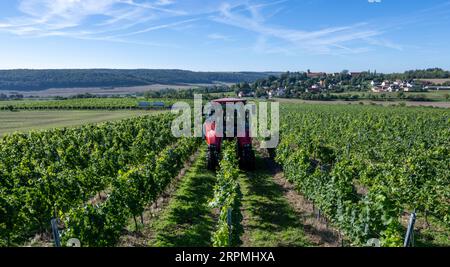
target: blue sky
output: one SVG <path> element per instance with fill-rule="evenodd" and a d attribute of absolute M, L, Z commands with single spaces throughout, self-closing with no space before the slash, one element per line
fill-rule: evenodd
<path fill-rule="evenodd" d="M 23 68 L 171 68 L 208 71 L 294 71 L 310 69 L 314 71 L 375 70 L 382 72 L 402 71 L 416 68 L 439 67 L 450 69 L 450 0 L 212 0 L 1 0 L 0 5 L 0 69 Z"/>

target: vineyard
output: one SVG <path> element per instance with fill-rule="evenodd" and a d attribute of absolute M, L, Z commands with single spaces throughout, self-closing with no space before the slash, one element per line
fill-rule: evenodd
<path fill-rule="evenodd" d="M 120 227 L 129 215 L 137 215 L 142 202 L 152 198 L 166 183 L 173 171 L 168 165 L 174 168 L 188 155 L 190 155 L 197 144 L 196 140 L 176 141 L 170 133 L 171 116 L 144 117 L 113 123 L 105 123 L 98 126 L 90 125 L 74 129 L 66 129 L 10 135 L 1 140 L 0 149 L 1 182 L 0 186 L 1 216 L 1 240 L 8 245 L 28 237 L 33 233 L 45 231 L 51 218 L 56 217 L 64 218 L 67 222 L 68 233 L 80 233 L 80 238 L 88 244 L 105 245 L 111 244 L 120 231 Z M 110 197 L 104 202 L 95 198 L 101 192 L 106 190 Z M 157 172 L 159 176 L 149 177 L 152 172 Z M 93 201 L 102 203 L 90 205 Z"/>
<path fill-rule="evenodd" d="M 125 97 L 123 98 L 88 98 L 53 100 L 22 100 L 0 101 L 0 111 L 5 110 L 109 110 L 132 109 L 140 109 L 139 102 L 143 101 L 154 102 L 163 102 L 167 108 L 176 102 L 172 99 L 150 99 Z"/>
<path fill-rule="evenodd" d="M 409 108 L 395 107 L 307 105 L 283 104 L 281 111 L 280 143 L 274 154 L 257 149 L 256 171 L 248 172 L 240 171 L 235 142 L 225 142 L 217 172 L 206 170 L 206 146 L 201 138 L 173 138 L 170 125 L 175 116 L 168 114 L 147 116 L 68 129 L 57 129 L 8 135 L 0 140 L 0 246 L 23 246 L 36 236 L 51 233 L 51 219 L 57 219 L 63 247 L 70 238 L 77 238 L 83 246 L 95 247 L 126 246 L 211 246 L 226 247 L 249 246 L 321 246 L 325 243 L 314 242 L 303 223 L 305 216 L 295 205 L 301 197 L 313 206 L 323 221 L 349 246 L 365 246 L 370 238 L 378 238 L 383 246 L 402 246 L 406 230 L 403 222 L 405 214 L 415 211 L 427 224 L 438 225 L 443 236 L 450 234 L 450 111 L 441 109 Z M 286 192 L 277 182 L 281 179 L 293 185 L 293 190 Z"/>
<path fill-rule="evenodd" d="M 424 218 L 433 217 L 450 229 L 450 113 L 446 110 L 418 110 L 406 108 L 382 109 L 373 107 L 291 106 L 283 110 L 281 133 L 282 141 L 277 150 L 277 160 L 283 167 L 287 179 L 295 184 L 301 194 L 314 203 L 328 220 L 339 229 L 343 235 L 355 245 L 363 245 L 371 238 L 379 238 L 383 246 L 402 246 L 404 231 L 400 223 L 400 218 L 405 211 L 415 211 Z"/>

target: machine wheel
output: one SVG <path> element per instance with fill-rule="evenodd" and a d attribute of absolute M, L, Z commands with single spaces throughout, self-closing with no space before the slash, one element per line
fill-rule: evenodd
<path fill-rule="evenodd" d="M 214 171 L 217 169 L 218 163 L 218 154 L 216 148 L 209 146 L 207 152 L 207 169 L 213 171 Z"/>
<path fill-rule="evenodd" d="M 267 150 L 269 154 L 270 159 L 275 159 L 276 155 L 276 149 L 274 148 L 268 148 Z"/>
<path fill-rule="evenodd" d="M 247 170 L 251 171 L 255 170 L 255 161 L 256 161 L 255 157 L 255 153 L 251 146 L 247 147 L 242 148 L 241 154 L 241 158 L 240 162 L 241 164 L 241 168 Z"/>

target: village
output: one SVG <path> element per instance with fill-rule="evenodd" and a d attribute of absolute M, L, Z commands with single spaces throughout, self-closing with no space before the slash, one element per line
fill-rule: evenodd
<path fill-rule="evenodd" d="M 403 91 L 401 92 L 417 91 L 421 91 L 425 88 L 424 87 L 411 81 L 403 81 L 399 80 L 393 81 L 386 80 L 380 83 L 373 81 L 371 81 L 371 91 L 375 93 L 392 92 L 398 92 Z"/>
<path fill-rule="evenodd" d="M 372 72 L 355 72 L 345 71 L 338 73 L 312 72 L 308 70 L 307 72 L 291 73 L 287 73 L 276 79 L 275 78 L 258 81 L 250 85 L 243 84 L 235 91 L 239 97 L 262 97 L 273 98 L 294 97 L 300 95 L 323 95 L 335 93 L 355 92 L 382 93 L 409 92 L 424 92 L 433 91 L 450 90 L 448 82 L 444 84 L 437 84 L 425 79 L 389 79 Z"/>

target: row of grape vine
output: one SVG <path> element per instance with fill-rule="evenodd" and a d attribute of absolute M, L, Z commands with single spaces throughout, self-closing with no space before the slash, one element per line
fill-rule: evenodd
<path fill-rule="evenodd" d="M 153 203 L 177 175 L 183 166 L 185 161 L 193 154 L 198 147 L 199 143 L 199 139 L 193 138 L 182 138 L 173 147 L 169 147 L 165 149 L 157 155 L 148 155 L 142 164 L 130 167 L 128 170 L 120 170 L 117 179 L 113 181 L 111 192 L 106 201 L 95 205 L 89 204 L 83 205 L 71 210 L 64 218 L 64 222 L 67 226 L 65 231 L 63 231 L 63 242 L 71 238 L 77 238 L 86 246 L 114 246 L 118 241 L 130 217 L 133 217 L 137 228 L 136 217 L 142 216 L 144 209 L 149 203 Z"/>
<path fill-rule="evenodd" d="M 59 129 L 10 135 L 0 140 L 0 245 L 19 245 L 37 233 L 49 232 L 49 223 L 51 218 L 69 219 L 65 221 L 69 233 L 74 231 L 83 219 L 87 225 L 96 220 L 95 216 L 84 217 L 79 215 L 81 209 L 87 214 L 99 211 L 105 213 L 107 208 L 98 209 L 92 200 L 101 192 L 107 192 L 108 198 L 99 206 L 113 208 L 121 201 L 127 202 L 127 213 L 136 216 L 143 201 L 149 200 L 162 189 L 180 163 L 199 143 L 196 139 L 180 141 L 175 147 L 169 146 L 176 140 L 169 131 L 173 116 L 168 114 L 157 116 L 147 116 L 115 122 L 108 122 L 98 125 L 87 125 L 73 129 Z M 91 237 L 83 238 L 83 235 L 90 236 L 88 228 L 86 233 L 78 232 L 80 238 L 90 245 L 103 245 L 104 241 L 93 242 Z M 156 179 L 150 179 L 152 170 L 159 175 Z M 146 198 L 137 201 L 138 194 L 145 194 Z M 113 223 L 110 217 L 108 223 L 121 225 L 120 219 Z M 142 175 L 146 175 L 148 180 L 140 179 Z M 134 184 L 132 179 L 136 179 L 139 184 Z M 116 208 L 117 212 L 124 210 Z M 170 164 L 169 168 L 163 164 Z M 113 244 L 109 240 L 106 244 Z"/>
<path fill-rule="evenodd" d="M 211 207 L 219 208 L 219 218 L 215 232 L 213 233 L 212 240 L 213 246 L 218 247 L 236 247 L 242 245 L 241 237 L 244 231 L 242 224 L 243 217 L 241 212 L 242 200 L 242 195 L 238 179 L 240 175 L 240 171 L 236 151 L 236 142 L 224 142 L 222 146 L 222 158 L 219 164 L 220 169 L 217 174 L 217 181 L 214 190 L 214 196 L 210 203 Z"/>
<path fill-rule="evenodd" d="M 277 150 L 277 161 L 282 165 L 287 179 L 295 184 L 301 193 L 315 204 L 331 223 L 338 227 L 345 237 L 351 241 L 352 245 L 365 245 L 370 238 L 380 239 L 383 246 L 401 246 L 405 230 L 400 221 L 404 212 L 416 210 L 421 217 L 433 216 L 450 228 L 450 113 L 446 110 L 399 108 L 384 109 L 379 107 L 331 106 L 303 106 L 285 105 L 282 110 L 281 142 Z"/>

